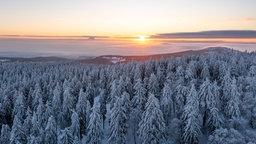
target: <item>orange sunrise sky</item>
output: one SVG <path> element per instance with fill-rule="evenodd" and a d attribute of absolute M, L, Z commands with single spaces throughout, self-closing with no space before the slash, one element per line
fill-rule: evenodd
<path fill-rule="evenodd" d="M 188 0 L 127 0 L 125 1 L 119 0 L 48 0 L 0 0 L 0 35 L 29 35 L 52 36 L 79 36 L 88 35 L 111 36 L 128 36 L 151 35 L 161 33 L 184 32 L 191 32 L 213 30 L 256 30 L 256 8 L 255 10 L 256 0 L 250 0 Z"/>

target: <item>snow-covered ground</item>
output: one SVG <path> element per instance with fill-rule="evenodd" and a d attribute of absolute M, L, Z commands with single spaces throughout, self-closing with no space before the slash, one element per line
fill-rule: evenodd
<path fill-rule="evenodd" d="M 106 56 L 102 58 L 107 59 L 111 61 L 111 63 L 115 64 L 118 63 L 124 62 L 127 60 L 125 58 L 119 57 L 106 57 Z"/>
<path fill-rule="evenodd" d="M 0 62 L 8 62 L 10 60 L 6 59 L 0 59 Z"/>

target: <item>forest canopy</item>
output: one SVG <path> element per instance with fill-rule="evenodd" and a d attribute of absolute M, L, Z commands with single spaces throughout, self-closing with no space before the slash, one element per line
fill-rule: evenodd
<path fill-rule="evenodd" d="M 182 57 L 156 60 L 151 60 L 144 62 L 131 62 L 126 64 L 106 65 L 97 65 L 66 63 L 40 63 L 4 62 L 0 63 L 0 126 L 1 130 L 0 143 L 23 144 L 29 143 L 64 144 L 91 143 L 95 144 L 106 143 L 141 143 L 145 144 L 172 143 L 206 143 L 215 144 L 226 143 L 235 144 L 256 143 L 256 53 L 228 50 L 221 53 L 210 53 L 206 55 L 194 55 Z"/>

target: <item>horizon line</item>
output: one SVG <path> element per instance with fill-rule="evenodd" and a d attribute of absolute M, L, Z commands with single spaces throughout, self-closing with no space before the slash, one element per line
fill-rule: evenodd
<path fill-rule="evenodd" d="M 170 38 L 215 38 L 256 38 L 256 30 L 207 30 L 205 31 L 185 32 L 180 32 L 162 33 L 158 33 L 147 35 L 122 35 L 35 35 L 27 34 L 29 35 L 19 34 L 0 34 L 0 37 L 32 37 L 30 38 L 37 37 L 50 37 L 48 38 L 57 37 L 69 37 L 92 38 L 137 38 L 140 36 L 145 36 L 149 38 L 159 38 L 161 39 Z"/>

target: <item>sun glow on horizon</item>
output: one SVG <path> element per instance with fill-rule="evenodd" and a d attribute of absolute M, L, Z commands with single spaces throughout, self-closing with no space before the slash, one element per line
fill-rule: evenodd
<path fill-rule="evenodd" d="M 140 36 L 139 39 L 142 43 L 143 42 L 145 41 L 145 36 Z"/>
<path fill-rule="evenodd" d="M 149 36 L 140 35 L 142 36 L 138 36 L 137 41 L 141 42 L 139 43 L 144 43 L 149 40 L 148 37 Z"/>

